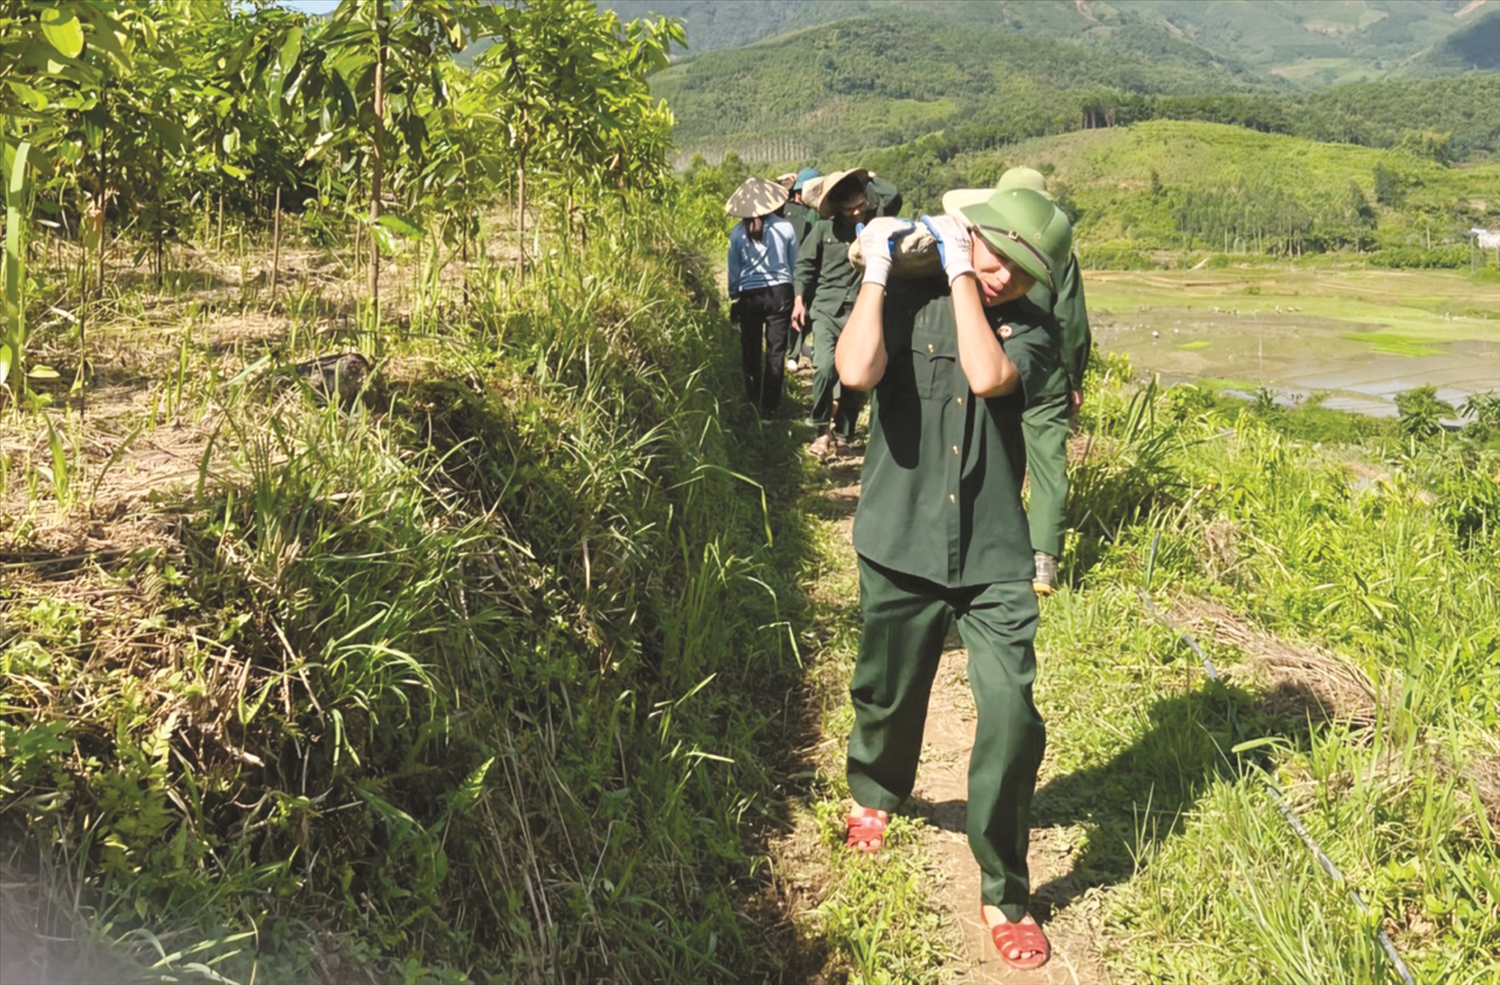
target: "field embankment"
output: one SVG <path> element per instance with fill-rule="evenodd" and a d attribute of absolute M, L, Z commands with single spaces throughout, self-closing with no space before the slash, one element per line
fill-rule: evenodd
<path fill-rule="evenodd" d="M 25 409 L 6 408 L 0 475 L 0 673 L 7 981 L 131 980 L 236 981 L 747 981 L 795 970 L 801 949 L 760 876 L 758 842 L 781 822 L 773 771 L 796 757 L 774 736 L 797 735 L 798 706 L 784 699 L 800 673 L 762 491 L 744 473 L 776 473 L 763 448 L 723 356 L 725 330 L 706 260 L 655 208 L 639 208 L 619 232 L 583 247 L 565 237 L 522 277 L 503 245 L 421 288 L 426 319 L 408 319 L 420 249 L 388 271 L 387 324 L 375 332 L 343 302 L 360 281 L 339 250 L 299 252 L 278 296 L 265 290 L 262 253 L 177 255 L 186 269 L 157 291 L 120 273 L 88 308 L 87 364 L 66 318 L 34 331 L 32 358 L 62 371 Z"/>

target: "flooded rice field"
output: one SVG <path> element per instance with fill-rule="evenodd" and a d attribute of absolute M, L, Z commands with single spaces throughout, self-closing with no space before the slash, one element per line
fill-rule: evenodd
<path fill-rule="evenodd" d="M 1461 272 L 1301 269 L 1281 265 L 1207 271 L 1087 272 L 1085 286 L 1096 340 L 1102 349 L 1127 354 L 1137 372 L 1160 374 L 1164 382 L 1199 381 L 1220 389 L 1251 392 L 1266 386 L 1289 404 L 1323 393 L 1323 406 L 1383 416 L 1395 414 L 1394 396 L 1418 386 L 1434 384 L 1440 397 L 1458 406 L 1472 393 L 1500 390 L 1500 283 L 1479 281 Z"/>

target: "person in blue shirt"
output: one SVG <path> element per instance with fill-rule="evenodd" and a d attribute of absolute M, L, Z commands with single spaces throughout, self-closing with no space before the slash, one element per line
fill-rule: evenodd
<path fill-rule="evenodd" d="M 730 318 L 740 326 L 742 363 L 747 395 L 765 420 L 777 416 L 784 383 L 787 342 L 793 307 L 793 272 L 799 245 L 791 223 L 780 215 L 789 197 L 786 189 L 774 182 L 752 177 L 746 180 L 726 202 L 726 213 L 741 220 L 731 231 L 728 252 L 728 290 L 731 301 Z"/>

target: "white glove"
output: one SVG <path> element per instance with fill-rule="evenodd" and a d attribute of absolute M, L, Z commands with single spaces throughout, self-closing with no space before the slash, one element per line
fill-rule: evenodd
<path fill-rule="evenodd" d="M 863 282 L 886 286 L 893 261 L 892 248 L 894 242 L 914 230 L 916 226 L 912 221 L 893 217 L 880 217 L 859 228 L 859 240 L 865 266 Z"/>
<path fill-rule="evenodd" d="M 950 285 L 961 275 L 974 273 L 971 254 L 971 238 L 968 229 L 954 217 L 945 214 L 938 216 L 923 215 L 919 219 L 931 232 L 938 243 L 940 260 Z"/>

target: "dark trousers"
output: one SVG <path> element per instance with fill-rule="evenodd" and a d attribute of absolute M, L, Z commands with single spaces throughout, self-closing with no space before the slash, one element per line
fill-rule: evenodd
<path fill-rule="evenodd" d="M 845 312 L 836 317 L 818 315 L 812 321 L 813 358 L 812 402 L 809 421 L 820 430 L 829 426 L 835 436 L 847 442 L 854 440 L 856 423 L 865 404 L 865 393 L 844 387 L 839 383 L 835 362 L 835 348 L 849 313 Z"/>
<path fill-rule="evenodd" d="M 793 288 L 791 283 L 747 290 L 739 295 L 738 304 L 743 370 L 747 396 L 765 418 L 775 417 L 780 404 L 784 383 L 787 337 L 793 305 Z"/>
<path fill-rule="evenodd" d="M 863 630 L 850 692 L 856 718 L 848 750 L 847 773 L 851 795 L 860 806 L 893 812 L 910 793 L 915 781 L 930 695 L 948 628 L 955 620 L 968 652 L 968 675 L 977 710 L 975 742 L 969 761 L 967 817 L 968 841 L 981 871 L 982 902 L 1000 907 L 1009 921 L 1024 917 L 1029 899 L 1028 849 L 1030 808 L 1045 744 L 1045 727 L 1032 698 L 1036 665 L 1034 642 L 1039 602 L 1028 580 L 952 589 L 880 566 L 861 556 L 859 562 Z"/>
<path fill-rule="evenodd" d="M 1066 447 L 1071 427 L 1071 401 L 1069 393 L 1040 397 L 1024 410 L 1022 421 L 1030 489 L 1030 496 L 1027 510 L 1033 550 L 1058 557 L 1062 554 L 1066 503 L 1069 490 Z"/>

